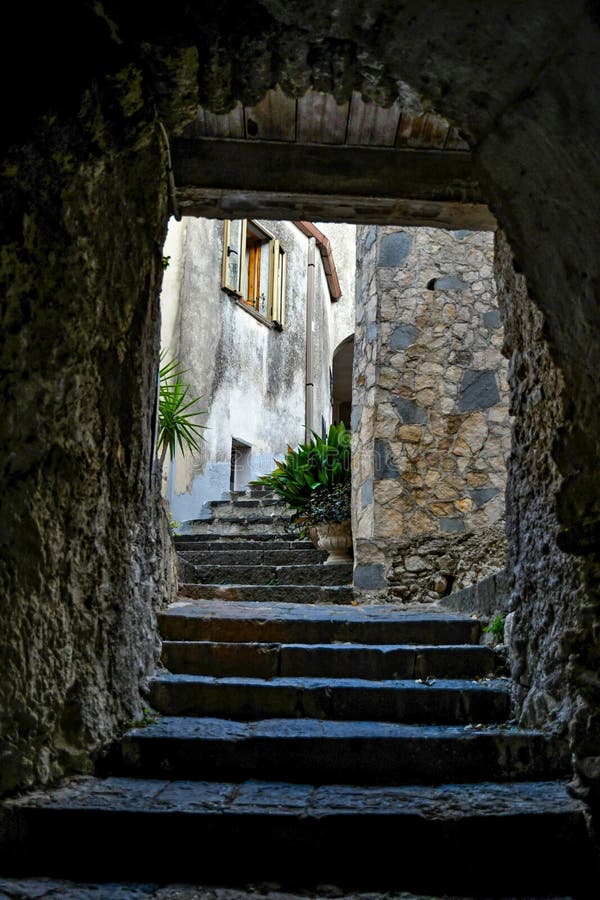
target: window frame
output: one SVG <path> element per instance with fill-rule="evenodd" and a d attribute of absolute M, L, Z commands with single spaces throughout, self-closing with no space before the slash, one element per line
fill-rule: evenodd
<path fill-rule="evenodd" d="M 224 220 L 221 284 L 222 289 L 235 298 L 242 307 L 270 326 L 281 329 L 285 326 L 285 303 L 287 272 L 287 252 L 276 237 L 255 220 Z M 266 275 L 266 294 L 263 289 L 263 253 L 268 253 L 268 267 Z M 234 235 L 232 223 L 240 223 L 239 230 Z M 237 267 L 230 259 L 232 255 L 237 257 Z M 261 311 L 261 296 L 265 302 Z"/>

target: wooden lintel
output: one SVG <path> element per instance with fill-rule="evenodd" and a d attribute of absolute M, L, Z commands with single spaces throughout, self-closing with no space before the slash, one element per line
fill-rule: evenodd
<path fill-rule="evenodd" d="M 174 175 L 179 195 L 183 201 L 192 189 L 259 192 L 264 191 L 274 194 L 326 195 L 339 197 L 388 198 L 442 202 L 484 204 L 485 200 L 473 173 L 470 153 L 463 151 L 445 151 L 301 144 L 289 142 L 230 140 L 202 138 L 174 140 L 172 151 Z"/>
<path fill-rule="evenodd" d="M 498 227 L 495 219 L 487 204 L 411 200 L 388 197 L 375 198 L 371 197 L 281 193 L 277 194 L 269 191 L 240 191 L 217 189 L 186 188 L 176 190 L 179 209 L 181 215 L 221 219 L 256 218 L 263 220 L 308 221 L 383 225 L 414 226 L 481 231 L 494 231 Z"/>

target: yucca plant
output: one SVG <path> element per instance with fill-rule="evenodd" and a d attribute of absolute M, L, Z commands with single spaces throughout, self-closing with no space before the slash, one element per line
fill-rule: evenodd
<path fill-rule="evenodd" d="M 322 438 L 314 432 L 312 440 L 307 444 L 301 444 L 295 449 L 290 447 L 283 461 L 275 461 L 276 467 L 271 473 L 261 476 L 255 483 L 267 486 L 276 494 L 304 521 L 312 521 L 311 506 L 324 506 L 327 497 L 335 495 L 337 502 L 349 489 L 351 476 L 350 459 L 350 448 L 351 436 L 342 422 L 338 425 L 331 425 L 327 437 Z"/>
<path fill-rule="evenodd" d="M 187 370 L 180 368 L 180 363 L 175 359 L 166 362 L 164 351 L 161 351 L 159 377 L 159 426 L 158 445 L 159 459 L 162 467 L 168 451 L 172 461 L 178 445 L 183 454 L 194 451 L 200 451 L 198 440 L 205 440 L 202 431 L 207 427 L 193 420 L 195 417 L 205 414 L 206 410 L 198 411 L 190 410 L 200 400 L 199 396 L 188 400 L 189 386 L 184 383 L 183 378 Z"/>

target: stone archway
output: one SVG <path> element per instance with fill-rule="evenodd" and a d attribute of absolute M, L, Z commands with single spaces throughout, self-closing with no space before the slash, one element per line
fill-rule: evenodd
<path fill-rule="evenodd" d="M 156 307 L 168 195 L 167 150 L 156 116 L 172 137 L 195 116 L 198 97 L 210 113 L 259 102 L 277 83 L 289 96 L 302 97 L 311 87 L 343 103 L 354 89 L 383 109 L 413 96 L 459 125 L 471 148 L 474 173 L 511 245 L 520 274 L 515 275 L 507 243 L 498 237 L 498 276 L 503 290 L 516 426 L 509 485 L 514 621 L 512 636 L 513 668 L 525 721 L 570 729 L 579 775 L 594 784 L 598 775 L 597 596 L 600 489 L 596 478 L 600 413 L 597 373 L 599 355 L 597 228 L 597 141 L 598 99 L 588 82 L 597 69 L 600 30 L 588 4 L 499 2 L 490 7 L 433 1 L 394 8 L 382 1 L 329 4 L 267 0 L 249 6 L 242 25 L 228 3 L 201 13 L 180 2 L 139 19 L 115 1 L 73 13 L 78 46 L 51 17 L 33 40 L 41 79 L 9 93 L 2 179 L 3 391 L 7 411 L 3 446 L 3 594 L 11 603 L 2 621 L 7 721 L 5 727 L 5 789 L 42 781 L 66 769 L 89 765 L 89 758 L 140 705 L 139 681 L 155 659 L 153 606 L 172 583 L 158 551 L 166 538 L 151 480 L 153 380 L 157 361 Z M 62 54 L 71 61 L 67 80 L 52 62 Z M 16 11 L 16 34 L 28 35 L 23 11 Z M 361 154 L 344 148 L 345 161 Z"/>

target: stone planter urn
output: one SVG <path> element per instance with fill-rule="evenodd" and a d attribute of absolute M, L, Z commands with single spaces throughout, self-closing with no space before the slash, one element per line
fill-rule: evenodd
<path fill-rule="evenodd" d="M 316 525 L 309 525 L 306 529 L 306 533 L 309 538 L 313 544 L 315 548 L 319 548 L 319 538 Z"/>
<path fill-rule="evenodd" d="M 317 531 L 319 542 L 319 546 L 329 554 L 324 564 L 347 564 L 352 562 L 352 556 L 349 554 L 352 547 L 352 539 L 351 524 L 350 519 L 342 522 L 320 523 L 317 526 Z"/>

